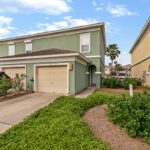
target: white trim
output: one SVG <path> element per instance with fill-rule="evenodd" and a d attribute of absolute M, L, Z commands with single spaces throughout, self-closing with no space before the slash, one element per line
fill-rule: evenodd
<path fill-rule="evenodd" d="M 15 53 L 16 47 L 16 45 L 14 44 L 9 44 L 8 47 L 8 56 L 14 56 L 16 52 Z"/>
<path fill-rule="evenodd" d="M 37 80 L 36 73 L 36 67 L 49 66 L 66 66 L 67 70 L 67 93 L 65 94 L 69 94 L 69 82 L 70 84 L 69 79 L 69 63 L 55 63 L 51 64 L 35 64 L 34 67 L 34 91 L 36 92 L 37 91 L 36 86 L 37 88 L 36 84 L 37 86 L 36 81 Z"/>
<path fill-rule="evenodd" d="M 4 68 L 21 68 L 21 67 L 25 68 L 25 75 L 27 75 L 27 69 L 26 65 L 2 65 L 4 66 L 0 66 L 1 70 Z M 25 78 L 25 90 L 27 90 L 27 78 Z"/>
<path fill-rule="evenodd" d="M 85 56 L 88 58 L 101 58 L 101 55 L 94 55 L 92 56 Z"/>
<path fill-rule="evenodd" d="M 24 40 L 24 43 L 31 43 L 33 41 L 30 39 L 26 39 L 28 40 Z"/>
<path fill-rule="evenodd" d="M 87 72 L 86 71 L 86 75 L 89 75 L 91 73 Z"/>
<path fill-rule="evenodd" d="M 0 61 L 4 61 L 17 60 L 24 60 L 22 59 L 26 60 L 31 59 L 35 59 L 50 58 L 64 57 L 68 57 L 79 56 L 80 57 L 87 62 L 89 62 L 91 61 L 87 59 L 89 58 L 87 58 L 83 55 L 79 53 L 74 53 L 70 54 L 64 54 L 54 55 L 50 55 L 36 56 L 32 56 L 20 57 L 6 58 L 0 58 Z"/>
<path fill-rule="evenodd" d="M 101 72 L 95 72 L 95 74 L 97 74 L 101 75 L 103 73 Z"/>
<path fill-rule="evenodd" d="M 8 42 L 8 45 L 14 45 L 16 43 L 12 42 Z"/>
<path fill-rule="evenodd" d="M 80 34 L 80 53 L 85 54 L 92 52 L 91 51 L 91 36 L 90 32 L 86 32 L 88 33 L 84 33 Z M 89 46 L 89 50 L 87 52 L 83 52 L 81 48 L 81 37 L 84 35 L 88 35 L 89 37 L 89 44 L 88 42 Z"/>
<path fill-rule="evenodd" d="M 80 63 L 84 65 L 87 65 L 87 63 L 83 63 L 83 61 L 81 60 L 74 57 L 68 58 L 70 57 L 65 57 L 61 59 L 57 58 L 49 59 L 48 58 L 40 60 L 40 61 L 37 59 L 31 60 L 27 60 L 13 61 L 8 61 L 0 62 L 0 65 L 7 65 L 16 64 L 14 65 L 19 64 L 29 64 L 34 63 L 32 64 L 45 63 L 61 63 L 72 62 L 76 62 Z"/>

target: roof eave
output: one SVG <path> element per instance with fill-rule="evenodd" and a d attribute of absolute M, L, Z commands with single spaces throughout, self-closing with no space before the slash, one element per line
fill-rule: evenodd
<path fill-rule="evenodd" d="M 150 16 L 147 21 L 143 27 L 140 33 L 132 47 L 130 51 L 128 52 L 131 53 L 132 53 L 132 52 L 138 43 L 141 39 L 142 37 L 149 27 L 150 23 Z"/>
<path fill-rule="evenodd" d="M 65 54 L 49 55 L 35 56 L 28 56 L 20 57 L 6 58 L 0 58 L 0 61 L 7 61 L 22 60 L 37 59 L 51 58 L 55 58 L 59 57 L 57 58 L 68 57 L 74 57 L 78 56 L 82 59 L 88 63 L 90 62 L 90 60 L 80 53 L 76 52 L 78 53 Z"/>
<path fill-rule="evenodd" d="M 80 26 L 64 29 L 63 29 L 52 31 L 43 32 L 34 34 L 26 35 L 15 37 L 3 39 L 0 39 L 0 42 L 4 42 L 9 41 L 24 39 L 31 38 L 38 36 L 44 36 L 54 34 L 58 34 L 64 32 L 71 32 L 72 31 L 85 29 L 97 27 L 102 26 L 104 25 L 103 21 L 102 23 L 89 24 L 89 25 Z"/>

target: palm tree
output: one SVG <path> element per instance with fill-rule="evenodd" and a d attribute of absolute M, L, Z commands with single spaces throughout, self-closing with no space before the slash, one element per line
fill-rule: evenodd
<path fill-rule="evenodd" d="M 118 57 L 119 57 L 120 51 L 118 45 L 119 44 L 110 44 L 109 46 L 108 44 L 106 55 L 110 57 L 111 63 L 111 72 L 112 70 L 113 64 L 115 59 Z"/>

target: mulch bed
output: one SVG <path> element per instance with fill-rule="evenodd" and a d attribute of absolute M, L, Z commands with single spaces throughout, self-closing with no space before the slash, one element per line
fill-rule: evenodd
<path fill-rule="evenodd" d="M 107 116 L 106 113 L 107 105 L 100 105 L 102 106 L 97 106 L 88 110 L 84 115 L 84 119 L 90 128 L 93 134 L 99 139 L 100 139 L 109 145 L 111 149 L 116 150 L 150 150 L 150 145 L 144 142 L 142 139 L 138 138 L 133 138 L 129 137 L 126 131 L 118 126 L 109 121 Z"/>
<path fill-rule="evenodd" d="M 6 96 L 0 96 L 0 102 L 6 101 L 9 100 L 23 96 L 28 94 L 32 94 L 30 93 L 22 93 L 18 95 L 16 95 L 9 93 L 11 94 L 9 94 Z"/>

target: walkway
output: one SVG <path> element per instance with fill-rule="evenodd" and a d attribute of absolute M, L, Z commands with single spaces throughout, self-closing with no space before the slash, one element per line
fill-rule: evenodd
<path fill-rule="evenodd" d="M 77 98 L 85 98 L 94 92 L 95 92 L 96 88 L 95 86 L 90 86 L 92 87 L 89 87 L 76 95 Z"/>

